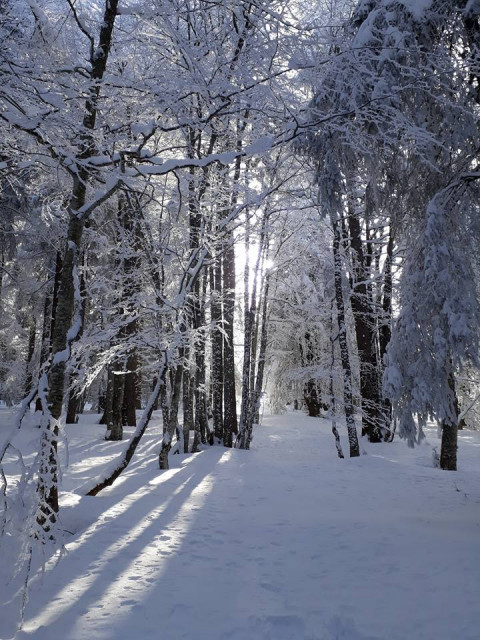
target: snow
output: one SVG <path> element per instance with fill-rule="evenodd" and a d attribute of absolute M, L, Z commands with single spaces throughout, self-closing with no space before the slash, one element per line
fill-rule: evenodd
<path fill-rule="evenodd" d="M 160 472 L 156 464 L 161 432 L 158 412 L 131 464 L 117 482 L 94 499 L 77 494 L 76 490 L 110 463 L 126 444 L 101 441 L 104 427 L 94 424 L 97 415 L 82 415 L 79 425 L 68 425 L 70 467 L 63 472 L 62 522 L 70 537 L 66 555 L 56 566 L 50 561 L 43 576 L 33 577 L 23 630 L 15 638 L 38 640 L 120 640 L 164 638 L 168 640 L 427 640 L 473 640 L 478 638 L 480 499 L 479 469 L 480 432 L 460 432 L 459 472 L 445 472 L 432 468 L 432 446 L 439 446 L 435 431 L 427 429 L 427 441 L 412 451 L 401 441 L 376 445 L 363 444 L 369 454 L 355 459 L 338 460 L 329 422 L 290 412 L 282 416 L 268 416 L 256 430 L 251 452 L 210 446 L 198 454 L 171 456 L 171 471 Z M 12 638 L 19 604 L 14 581 L 1 587 L 0 639 Z M 37 429 L 25 426 L 18 435 L 24 446 L 33 450 Z M 1 550 L 0 567 L 7 568 L 15 542 L 7 537 Z M 0 412 L 0 431 L 6 431 L 13 416 L 5 410 Z M 347 449 L 346 432 L 342 432 L 343 447 Z M 14 473 L 13 458 L 7 472 Z"/>
<path fill-rule="evenodd" d="M 401 2 L 408 10 L 417 20 L 421 20 L 426 12 L 430 9 L 432 4 L 432 0 L 400 0 Z"/>
<path fill-rule="evenodd" d="M 275 138 L 271 136 L 267 136 L 260 138 L 253 143 L 247 146 L 245 150 L 246 155 L 256 155 L 264 153 L 271 149 L 275 142 Z"/>

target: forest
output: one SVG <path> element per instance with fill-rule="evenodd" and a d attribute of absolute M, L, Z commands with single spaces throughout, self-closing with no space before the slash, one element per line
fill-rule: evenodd
<path fill-rule="evenodd" d="M 166 487 L 178 468 L 204 476 L 191 496 L 211 477 L 227 483 L 252 473 L 250 493 L 267 504 L 287 481 L 282 474 L 304 475 L 311 508 L 317 498 L 313 486 L 325 483 L 333 511 L 344 482 L 353 487 L 344 509 L 353 509 L 356 481 L 386 510 L 393 483 L 411 482 L 412 464 L 424 465 L 427 481 L 440 491 L 448 485 L 467 498 L 478 484 L 478 455 L 480 420 L 480 0 L 0 0 L 0 521 L 1 557 L 15 559 L 6 626 L 0 637 L 82 639 L 87 632 L 73 625 L 68 636 L 38 621 L 22 631 L 39 574 L 58 561 L 58 572 L 82 531 L 106 515 L 98 510 L 130 483 L 133 496 L 157 480 L 166 505 L 184 485 Z M 320 632 L 310 619 L 291 614 L 262 616 L 236 629 L 190 626 L 166 631 L 166 639 L 387 640 L 406 637 L 385 613 L 385 628 L 359 630 L 354 622 L 333 622 Z M 476 631 L 465 622 L 465 628 L 430 628 L 409 637 L 473 640 Z M 85 637 L 121 640 L 132 634 L 93 627 Z M 310 517 L 291 496 L 285 498 L 298 523 Z M 397 460 L 406 475 L 377 466 L 380 460 Z M 474 582 L 457 596 L 465 604 L 480 589 Z M 480 567 L 467 543 L 460 563 Z M 225 495 L 223 509 L 236 513 L 236 504 Z M 479 524 L 478 496 L 469 526 Z M 282 541 L 288 549 L 298 532 Z"/>

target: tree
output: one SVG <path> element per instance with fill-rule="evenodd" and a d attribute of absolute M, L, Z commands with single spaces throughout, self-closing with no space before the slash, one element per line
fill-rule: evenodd
<path fill-rule="evenodd" d="M 367 214 L 369 203 L 368 191 L 372 189 L 391 195 L 406 208 L 396 214 L 389 208 L 383 227 L 389 229 L 385 250 L 386 269 L 382 304 L 377 304 L 370 285 L 372 266 L 379 263 L 372 253 L 372 237 L 368 227 L 369 221 L 379 219 L 379 211 L 364 217 L 363 231 L 353 210 L 345 218 L 345 243 L 351 253 L 350 266 L 352 291 L 351 302 L 355 321 L 358 352 L 361 360 L 361 384 L 364 431 L 372 441 L 379 441 L 378 430 L 389 416 L 389 401 L 382 400 L 379 382 L 383 370 L 376 349 L 385 354 L 390 322 L 384 315 L 391 313 L 391 292 L 392 229 L 401 241 L 407 225 L 411 225 L 424 237 L 425 214 L 439 193 L 466 171 L 475 173 L 473 150 L 479 142 L 473 107 L 476 89 L 469 67 L 476 58 L 477 52 L 464 22 L 470 8 L 462 16 L 455 11 L 452 3 L 436 3 L 423 7 L 391 0 L 359 4 L 333 46 L 342 55 L 333 61 L 331 72 L 326 67 L 322 86 L 313 100 L 312 115 L 320 119 L 333 107 L 344 114 L 343 119 L 334 119 L 327 127 L 331 137 L 327 139 L 325 127 L 318 127 L 316 136 L 307 144 L 319 161 L 319 172 L 321 176 L 326 155 L 334 151 L 346 207 L 355 205 L 356 183 L 360 184 Z M 404 194 L 403 185 L 414 182 L 421 171 L 429 180 L 415 184 L 414 197 Z M 402 278 L 412 278 L 422 265 L 422 261 L 405 267 Z M 428 340 L 422 346 L 428 353 Z M 425 316 L 424 322 L 427 327 L 430 320 Z M 399 355 L 398 345 L 392 352 Z M 392 341 L 400 335 L 393 332 Z M 416 393 L 413 387 L 407 393 Z"/>

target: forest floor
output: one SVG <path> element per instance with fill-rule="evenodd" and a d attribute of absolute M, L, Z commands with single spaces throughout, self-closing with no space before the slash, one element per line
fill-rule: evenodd
<path fill-rule="evenodd" d="M 44 575 L 34 570 L 23 628 L 15 638 L 41 640 L 367 640 L 479 640 L 480 565 L 480 433 L 465 431 L 460 434 L 459 472 L 443 472 L 432 467 L 432 446 L 438 447 L 437 433 L 432 429 L 425 443 L 413 450 L 397 439 L 392 444 L 364 445 L 368 453 L 356 459 L 338 460 L 328 421 L 306 417 L 298 411 L 267 418 L 256 429 L 251 451 L 229 450 L 215 446 L 193 455 L 171 456 L 171 471 L 159 472 L 157 465 L 160 424 L 153 423 L 132 463 L 116 484 L 96 497 L 82 497 L 78 489 L 102 469 L 126 444 L 102 442 L 103 428 L 94 423 L 95 415 L 83 415 L 79 424 L 68 426 L 70 461 L 62 483 L 62 522 L 67 534 L 67 553 L 56 566 L 49 560 Z M 6 583 L 16 541 L 7 539 L 0 551 L 0 639 L 13 638 L 19 609 L 18 578 Z M 23 446 L 37 437 L 33 427 L 24 429 Z M 0 418 L 0 438 L 10 414 L 2 410 Z"/>

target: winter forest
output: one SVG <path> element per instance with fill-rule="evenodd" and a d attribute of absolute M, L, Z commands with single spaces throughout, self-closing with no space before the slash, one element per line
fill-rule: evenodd
<path fill-rule="evenodd" d="M 0 639 L 123 640 L 127 638 L 181 640 L 478 640 L 480 493 L 480 1 L 474 0 L 0 0 Z"/>

